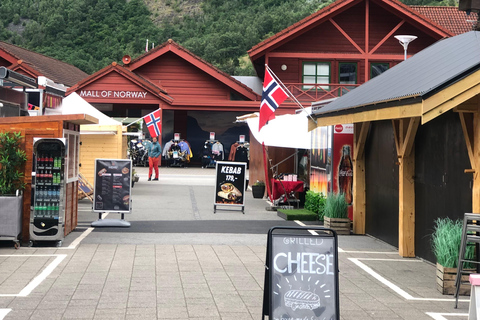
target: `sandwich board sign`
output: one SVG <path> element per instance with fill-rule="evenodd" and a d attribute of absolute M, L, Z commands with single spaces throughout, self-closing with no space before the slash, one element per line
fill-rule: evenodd
<path fill-rule="evenodd" d="M 95 166 L 94 199 L 93 212 L 107 212 L 130 213 L 131 209 L 131 179 L 132 161 L 128 159 L 95 159 Z"/>
<path fill-rule="evenodd" d="M 316 319 L 325 320 L 339 320 L 338 249 L 336 232 L 332 229 L 317 227 L 273 227 L 269 232 L 268 236 L 263 308 L 263 316 L 268 315 L 271 320 L 301 320 L 305 319 L 312 320 Z M 316 235 L 308 233 L 314 229 Z"/>
<path fill-rule="evenodd" d="M 240 208 L 244 214 L 245 189 L 246 177 L 245 175 L 246 171 L 246 162 L 228 162 L 216 161 L 216 180 L 214 204 L 214 214 L 216 211 L 218 206 L 225 206 L 233 208 Z"/>

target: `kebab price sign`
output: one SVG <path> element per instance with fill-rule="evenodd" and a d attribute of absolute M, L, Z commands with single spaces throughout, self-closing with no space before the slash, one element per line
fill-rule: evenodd
<path fill-rule="evenodd" d="M 275 234 L 272 239 L 272 254 L 270 264 L 270 312 L 272 320 L 306 320 L 321 319 L 330 320 L 339 319 L 338 310 L 338 283 L 337 263 L 335 257 L 335 237 L 330 237 L 295 235 L 287 235 Z"/>
<path fill-rule="evenodd" d="M 215 204 L 226 205 L 238 205 L 243 206 L 244 202 L 245 179 L 246 163 L 240 162 L 224 162 L 218 161 L 216 165 L 216 179 L 215 200 Z"/>

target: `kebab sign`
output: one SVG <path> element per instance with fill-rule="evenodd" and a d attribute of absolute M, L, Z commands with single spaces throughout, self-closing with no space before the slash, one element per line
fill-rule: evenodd
<path fill-rule="evenodd" d="M 245 176 L 246 168 L 246 163 L 240 162 L 224 162 L 218 161 L 216 164 L 216 182 L 214 204 L 214 212 L 216 212 L 217 206 L 222 206 L 237 207 L 241 208 L 242 212 L 244 211 L 244 194 L 246 178 Z"/>

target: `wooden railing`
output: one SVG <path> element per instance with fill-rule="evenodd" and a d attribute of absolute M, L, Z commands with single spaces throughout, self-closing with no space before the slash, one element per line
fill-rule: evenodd
<path fill-rule="evenodd" d="M 342 96 L 355 88 L 359 86 L 359 84 L 315 84 L 293 83 L 284 83 L 287 89 L 295 96 L 298 101 L 303 102 L 313 102 L 335 98 Z"/>

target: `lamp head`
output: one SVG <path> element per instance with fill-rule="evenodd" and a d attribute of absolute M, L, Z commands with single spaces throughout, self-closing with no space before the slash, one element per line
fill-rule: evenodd
<path fill-rule="evenodd" d="M 406 45 L 407 47 L 409 43 L 417 38 L 417 36 L 409 35 L 395 35 L 397 36 L 393 36 L 398 40 L 399 40 L 400 44 L 405 47 Z"/>

